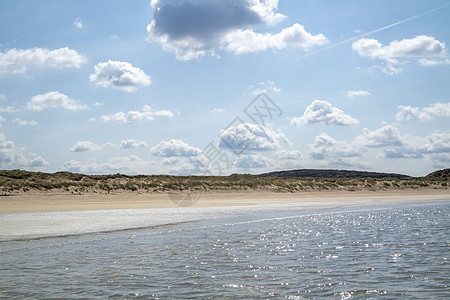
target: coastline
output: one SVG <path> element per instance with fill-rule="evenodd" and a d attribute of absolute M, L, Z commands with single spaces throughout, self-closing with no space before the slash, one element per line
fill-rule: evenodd
<path fill-rule="evenodd" d="M 0 196 L 0 214 L 76 211 L 108 210 L 129 209 L 171 208 L 187 206 L 192 207 L 216 207 L 239 206 L 320 206 L 327 202 L 356 206 L 365 205 L 384 205 L 402 203 L 416 203 L 443 200 L 450 200 L 450 189 L 439 189 L 423 188 L 421 189 L 411 189 L 372 191 L 319 191 L 287 193 L 260 191 L 232 192 L 204 192 L 193 194 L 188 192 L 180 193 L 141 193 L 137 192 L 101 193 L 90 192 L 79 194 L 71 194 L 60 191 L 19 193 L 9 196 Z"/>

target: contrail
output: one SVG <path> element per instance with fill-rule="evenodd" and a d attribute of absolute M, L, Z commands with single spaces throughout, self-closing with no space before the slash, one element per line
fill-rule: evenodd
<path fill-rule="evenodd" d="M 425 14 L 428 14 L 441 9 L 445 7 L 446 6 L 450 5 L 450 2 L 449 2 L 439 7 L 435 8 L 434 8 L 425 12 L 402 20 L 385 26 L 379 28 L 362 34 L 343 41 L 336 43 L 314 51 L 308 53 L 303 56 L 293 60 L 292 62 L 294 62 L 305 58 L 312 55 L 341 45 L 352 41 L 372 34 L 378 32 L 388 29 L 407 22 L 411 21 L 420 17 Z"/>

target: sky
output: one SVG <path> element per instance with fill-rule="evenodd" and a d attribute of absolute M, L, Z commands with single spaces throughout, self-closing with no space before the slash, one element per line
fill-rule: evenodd
<path fill-rule="evenodd" d="M 326 0 L 322 1 L 244 0 L 214 1 L 209 0 L 95 1 L 44 1 L 2 0 L 0 4 L 0 169 L 19 169 L 48 172 L 66 171 L 90 174 L 114 174 L 228 175 L 234 173 L 257 174 L 277 170 L 300 169 L 342 169 L 400 173 L 415 176 L 423 176 L 435 170 L 450 167 L 450 58 L 447 46 L 450 42 L 450 1 L 446 0 Z"/>

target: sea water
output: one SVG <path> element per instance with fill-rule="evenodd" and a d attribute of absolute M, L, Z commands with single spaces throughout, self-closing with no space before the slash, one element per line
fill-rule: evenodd
<path fill-rule="evenodd" d="M 0 231 L 13 232 L 0 242 L 0 298 L 58 298 L 175 299 L 331 299 L 354 299 L 403 298 L 442 299 L 450 297 L 450 216 L 450 202 L 404 205 L 385 207 L 308 209 L 291 207 L 287 208 L 194 208 L 83 212 L 39 214 L 20 214 L 0 215 L 0 224 L 10 227 L 14 218 L 21 218 L 26 224 L 15 229 L 3 227 Z"/>

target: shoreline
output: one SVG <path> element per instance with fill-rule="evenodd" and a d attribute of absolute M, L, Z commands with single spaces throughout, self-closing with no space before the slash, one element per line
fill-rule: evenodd
<path fill-rule="evenodd" d="M 404 203 L 417 203 L 441 200 L 450 200 L 450 189 L 437 189 L 423 188 L 421 189 L 409 189 L 377 191 L 320 191 L 285 193 L 261 191 L 233 192 L 227 191 L 223 192 L 177 193 L 141 193 L 135 192 L 107 193 L 98 193 L 70 194 L 59 191 L 45 192 L 29 192 L 0 197 L 0 214 L 31 213 L 74 211 L 114 210 L 129 209 L 169 208 L 182 207 L 224 207 L 255 206 L 320 206 L 328 202 L 338 203 L 344 205 L 376 205 Z"/>

